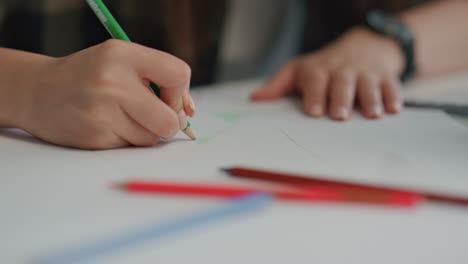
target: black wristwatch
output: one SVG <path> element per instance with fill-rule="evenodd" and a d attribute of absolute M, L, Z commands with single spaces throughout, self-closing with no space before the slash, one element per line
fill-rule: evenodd
<path fill-rule="evenodd" d="M 411 78 L 416 71 L 416 67 L 414 57 L 414 38 L 413 34 L 409 28 L 397 18 L 393 16 L 389 13 L 379 10 L 372 10 L 367 13 L 365 20 L 365 25 L 370 29 L 375 32 L 386 36 L 393 39 L 399 43 L 405 58 L 405 68 L 400 77 L 401 81 L 403 82 Z"/>

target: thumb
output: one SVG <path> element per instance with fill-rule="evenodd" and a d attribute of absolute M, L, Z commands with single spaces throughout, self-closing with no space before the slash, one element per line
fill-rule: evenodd
<path fill-rule="evenodd" d="M 268 81 L 258 90 L 251 94 L 251 99 L 256 101 L 263 100 L 269 100 L 276 99 L 289 93 L 293 91 L 295 82 L 297 64 L 294 59 L 286 64 Z"/>

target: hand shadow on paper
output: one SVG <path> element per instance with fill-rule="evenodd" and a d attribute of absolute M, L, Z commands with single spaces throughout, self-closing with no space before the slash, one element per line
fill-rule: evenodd
<path fill-rule="evenodd" d="M 6 129 L 0 129 L 0 137 L 2 137 L 25 142 L 34 144 L 38 145 L 49 146 L 53 146 L 53 145 L 41 140 L 41 139 L 37 138 L 26 132 L 22 130 L 18 129 L 4 128 Z"/>
<path fill-rule="evenodd" d="M 0 138 L 2 137 L 18 141 L 29 143 L 36 145 L 66 149 L 73 149 L 75 148 L 66 147 L 46 142 L 20 129 L 14 129 L 7 128 L 3 129 L 0 129 Z M 180 142 L 185 141 L 189 142 L 193 141 L 189 139 L 177 138 L 170 139 L 163 139 L 153 146 L 147 147 L 130 146 L 118 148 L 117 149 L 129 148 L 140 149 L 163 148 L 171 144 L 176 142 Z"/>

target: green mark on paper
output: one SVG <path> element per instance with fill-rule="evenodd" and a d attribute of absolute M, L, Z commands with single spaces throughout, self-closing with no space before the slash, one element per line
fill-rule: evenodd
<path fill-rule="evenodd" d="M 282 134 L 291 142 L 299 148 L 301 149 L 310 155 L 318 159 L 323 160 L 315 153 L 311 152 L 311 151 L 300 144 L 293 138 L 282 129 L 279 129 Z"/>
<path fill-rule="evenodd" d="M 244 111 L 241 112 L 224 112 L 218 113 L 217 112 L 216 117 L 223 120 L 228 123 L 232 124 L 236 124 L 237 123 L 241 120 L 249 117 L 251 113 Z"/>
<path fill-rule="evenodd" d="M 217 137 L 215 136 L 211 136 L 209 137 L 199 138 L 195 140 L 198 144 L 202 144 L 207 143 Z"/>

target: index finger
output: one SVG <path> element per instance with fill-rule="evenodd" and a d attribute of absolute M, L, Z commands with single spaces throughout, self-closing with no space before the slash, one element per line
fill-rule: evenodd
<path fill-rule="evenodd" d="M 140 77 L 152 82 L 160 86 L 160 98 L 173 109 L 177 112 L 183 108 L 182 100 L 182 96 L 188 92 L 191 74 L 191 70 L 187 63 L 176 57 L 167 53 L 136 44 L 133 44 L 137 47 L 131 57 L 132 63 Z"/>

